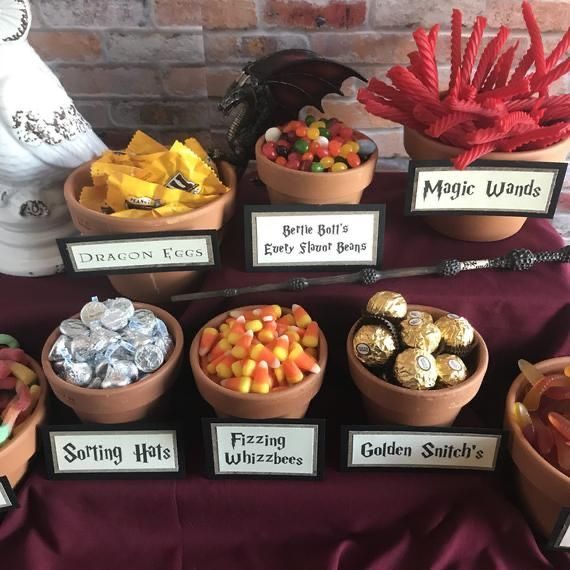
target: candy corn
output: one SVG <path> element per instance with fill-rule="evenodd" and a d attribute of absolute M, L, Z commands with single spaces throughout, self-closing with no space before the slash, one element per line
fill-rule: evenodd
<path fill-rule="evenodd" d="M 200 340 L 199 347 L 199 355 L 203 356 L 207 355 L 215 343 L 218 338 L 218 331 L 212 327 L 208 327 L 203 330 Z"/>
<path fill-rule="evenodd" d="M 231 365 L 237 360 L 230 354 L 225 355 L 218 363 L 215 368 L 216 374 L 221 378 L 230 378 L 232 375 L 232 370 Z"/>
<path fill-rule="evenodd" d="M 242 393 L 249 393 L 252 381 L 251 377 L 230 377 L 232 378 L 223 379 L 220 383 L 222 386 L 231 390 Z"/>
<path fill-rule="evenodd" d="M 301 382 L 304 378 L 303 372 L 293 360 L 286 360 L 282 365 L 283 370 L 286 380 L 291 384 L 295 384 Z"/>
<path fill-rule="evenodd" d="M 236 320 L 231 326 L 230 330 L 227 336 L 228 342 L 233 345 L 239 340 L 246 331 L 245 326 L 245 317 L 240 315 Z"/>
<path fill-rule="evenodd" d="M 308 325 L 303 336 L 301 343 L 303 346 L 308 347 L 314 348 L 318 346 L 319 340 L 319 329 L 318 325 L 315 321 L 311 321 Z"/>
<path fill-rule="evenodd" d="M 281 362 L 287 359 L 289 352 L 289 338 L 284 335 L 277 338 L 274 346 L 272 349 L 273 354 L 278 358 Z"/>
<path fill-rule="evenodd" d="M 280 364 L 279 359 L 274 355 L 272 351 L 268 349 L 264 344 L 260 344 L 253 347 L 250 352 L 250 357 L 257 362 L 265 361 L 273 368 L 277 368 Z"/>
<path fill-rule="evenodd" d="M 238 359 L 243 359 L 248 355 L 249 349 L 252 343 L 253 337 L 253 331 L 249 330 L 243 334 L 235 344 L 231 351 L 232 356 Z"/>
<path fill-rule="evenodd" d="M 299 305 L 294 304 L 292 307 L 292 313 L 295 319 L 295 324 L 301 328 L 305 329 L 312 320 L 311 318 L 305 309 Z"/>
<path fill-rule="evenodd" d="M 251 386 L 251 392 L 264 394 L 269 393 L 272 384 L 267 363 L 264 361 L 260 361 L 257 365 L 253 374 Z"/>

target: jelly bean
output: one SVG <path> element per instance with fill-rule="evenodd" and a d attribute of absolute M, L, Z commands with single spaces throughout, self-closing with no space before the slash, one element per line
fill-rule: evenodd
<path fill-rule="evenodd" d="M 331 167 L 334 163 L 335 162 L 333 157 L 329 156 L 323 156 L 325 157 L 321 158 L 320 163 L 323 167 L 325 169 L 327 169 Z"/>
<path fill-rule="evenodd" d="M 288 154 L 288 148 L 283 145 L 279 145 L 276 147 L 276 151 L 277 157 L 279 157 L 286 158 Z"/>
<path fill-rule="evenodd" d="M 306 160 L 304 161 L 302 161 L 300 165 L 300 170 L 303 171 L 307 172 L 311 171 L 312 160 Z"/>
<path fill-rule="evenodd" d="M 296 160 L 300 161 L 301 156 L 299 153 L 295 152 L 290 152 L 287 158 L 289 160 Z"/>
<path fill-rule="evenodd" d="M 321 145 L 317 142 L 319 141 L 311 141 L 309 148 L 309 152 L 316 154 Z M 328 140 L 327 142 L 327 147 L 328 145 Z"/>
<path fill-rule="evenodd" d="M 318 136 L 320 137 L 316 139 L 316 141 L 320 146 L 324 148 L 328 148 L 329 143 L 329 139 L 323 136 Z"/>
<path fill-rule="evenodd" d="M 288 135 L 289 133 L 293 132 L 293 134 L 298 125 L 297 125 L 295 121 L 290 121 L 282 127 L 282 132 Z"/>
<path fill-rule="evenodd" d="M 251 387 L 251 392 L 263 394 L 269 393 L 272 384 L 267 363 L 264 361 L 260 361 L 257 365 L 253 373 Z"/>
<path fill-rule="evenodd" d="M 351 140 L 353 136 L 353 129 L 349 127 L 343 126 L 340 130 L 339 134 L 342 139 L 346 141 Z"/>
<path fill-rule="evenodd" d="M 292 313 L 295 319 L 296 326 L 305 329 L 312 320 L 310 316 L 305 309 L 301 306 L 297 304 L 292 304 Z"/>
<path fill-rule="evenodd" d="M 268 129 L 267 130 L 265 134 L 265 140 L 269 142 L 277 142 L 281 136 L 281 130 L 277 127 L 272 127 Z"/>
<path fill-rule="evenodd" d="M 230 378 L 233 374 L 231 366 L 237 359 L 230 354 L 226 354 L 218 363 L 215 368 L 216 375 L 222 378 Z"/>
<path fill-rule="evenodd" d="M 328 139 L 331 137 L 329 130 L 325 127 L 321 127 L 323 128 L 319 128 L 319 130 L 320 136 L 324 137 Z"/>
<path fill-rule="evenodd" d="M 309 114 L 305 119 L 305 122 L 307 126 L 312 125 L 316 120 L 316 118 L 312 115 Z"/>
<path fill-rule="evenodd" d="M 252 381 L 251 377 L 234 377 L 230 378 L 224 379 L 219 383 L 224 387 L 230 389 L 230 390 L 242 393 L 249 393 Z"/>
<path fill-rule="evenodd" d="M 288 383 L 293 384 L 298 383 L 304 379 L 304 374 L 293 360 L 287 360 L 282 363 L 283 372 Z"/>
<path fill-rule="evenodd" d="M 297 137 L 294 131 L 290 131 L 292 132 L 288 132 L 286 136 L 286 139 L 291 145 L 294 144 L 297 139 Z"/>
<path fill-rule="evenodd" d="M 307 326 L 305 333 L 303 336 L 301 343 L 303 346 L 308 347 L 314 348 L 318 346 L 319 342 L 319 327 L 316 321 L 311 321 Z"/>
<path fill-rule="evenodd" d="M 348 168 L 346 164 L 342 162 L 335 162 L 335 164 L 331 167 L 331 171 L 334 172 L 341 172 L 347 170 Z"/>
<path fill-rule="evenodd" d="M 346 143 L 349 144 L 351 146 L 352 150 L 354 153 L 358 153 L 360 149 L 359 143 L 353 140 Z"/>
<path fill-rule="evenodd" d="M 312 140 L 318 139 L 318 138 L 320 135 L 319 129 L 315 128 L 309 128 L 306 133 L 307 137 Z"/>
<path fill-rule="evenodd" d="M 348 154 L 352 153 L 352 147 L 348 144 L 343 144 L 340 149 L 340 155 L 346 158 Z"/>
<path fill-rule="evenodd" d="M 286 164 L 287 168 L 289 168 L 295 170 L 299 170 L 300 166 L 300 161 L 296 159 L 291 159 L 290 157 Z"/>
<path fill-rule="evenodd" d="M 333 141 L 330 141 L 328 146 L 328 150 L 331 156 L 335 157 L 339 155 L 342 144 L 335 140 L 331 140 Z"/>
<path fill-rule="evenodd" d="M 257 362 L 266 361 L 271 368 L 276 368 L 281 365 L 279 360 L 267 347 L 262 344 L 259 344 L 252 347 L 250 351 L 250 358 Z"/>
<path fill-rule="evenodd" d="M 199 355 L 203 356 L 207 355 L 218 339 L 218 330 L 212 327 L 208 327 L 203 330 L 200 340 L 199 347 Z"/>
<path fill-rule="evenodd" d="M 302 139 L 298 139 L 293 145 L 293 147 L 298 153 L 302 154 L 308 151 L 309 149 L 309 145 L 306 141 Z"/>
<path fill-rule="evenodd" d="M 311 166 L 311 172 L 317 173 L 322 172 L 326 169 L 325 168 L 320 162 L 313 162 Z"/>
<path fill-rule="evenodd" d="M 329 156 L 329 152 L 328 148 L 322 147 L 317 150 L 317 156 L 321 159 L 327 156 Z"/>
<path fill-rule="evenodd" d="M 275 163 L 280 165 L 282 166 L 286 166 L 287 164 L 287 160 L 285 157 L 281 156 L 277 156 L 276 160 L 275 158 Z"/>
<path fill-rule="evenodd" d="M 320 129 L 321 128 L 326 128 L 326 124 L 324 121 L 320 120 L 313 122 L 311 126 L 311 127 Z"/>
<path fill-rule="evenodd" d="M 304 125 L 297 127 L 296 131 L 295 129 L 295 135 L 296 133 L 297 137 L 302 138 L 307 136 L 307 127 Z"/>
<path fill-rule="evenodd" d="M 351 168 L 355 168 L 361 164 L 361 160 L 358 154 L 354 153 L 355 152 L 351 152 L 347 154 L 346 158 L 348 163 Z"/>
<path fill-rule="evenodd" d="M 342 128 L 342 124 L 340 123 L 336 123 L 329 127 L 329 130 L 331 137 L 338 137 L 341 129 Z"/>
<path fill-rule="evenodd" d="M 232 356 L 238 359 L 244 359 L 248 355 L 249 349 L 252 343 L 253 337 L 254 334 L 252 330 L 247 330 L 240 338 L 233 347 L 231 351 Z"/>
<path fill-rule="evenodd" d="M 281 361 L 283 361 L 287 359 L 289 352 L 289 346 L 290 342 L 288 337 L 286 335 L 282 335 L 276 339 L 275 344 L 272 349 L 273 354 Z"/>
<path fill-rule="evenodd" d="M 268 158 L 268 159 L 273 160 L 277 157 L 277 153 L 275 143 L 269 142 L 265 143 L 262 147 L 262 154 Z"/>
<path fill-rule="evenodd" d="M 301 156 L 301 161 L 305 161 L 307 160 L 312 162 L 314 159 L 314 155 L 308 151 Z"/>
<path fill-rule="evenodd" d="M 37 375 L 34 370 L 23 364 L 16 362 L 11 362 L 10 367 L 11 371 L 14 376 L 28 386 L 29 386 L 37 381 Z"/>
<path fill-rule="evenodd" d="M 376 145 L 372 140 L 368 139 L 359 139 L 358 143 L 360 148 L 358 152 L 362 155 L 367 156 L 371 155 L 376 149 Z"/>

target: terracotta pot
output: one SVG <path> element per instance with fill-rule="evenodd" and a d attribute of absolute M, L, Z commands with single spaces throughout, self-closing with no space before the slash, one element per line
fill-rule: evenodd
<path fill-rule="evenodd" d="M 75 227 L 84 235 L 107 235 L 129 233 L 144 233 L 162 231 L 201 230 L 219 230 L 233 215 L 235 204 L 237 181 L 235 170 L 229 163 L 221 161 L 219 165 L 220 177 L 231 190 L 214 201 L 188 213 L 170 217 L 151 219 L 128 219 L 111 216 L 91 210 L 80 204 L 78 200 L 82 187 L 92 184 L 90 173 L 90 163 L 84 164 L 69 175 L 64 186 L 64 194 Z M 173 295 L 190 290 L 191 286 L 202 274 L 198 271 L 175 271 L 171 272 L 145 273 L 122 275 L 110 275 L 109 278 L 114 288 L 123 295 L 131 299 L 150 302 L 167 302 Z"/>
<path fill-rule="evenodd" d="M 49 351 L 60 334 L 59 328 L 55 329 L 47 339 L 42 350 L 41 361 L 48 381 L 57 398 L 72 409 L 82 421 L 94 423 L 125 423 L 140 420 L 157 412 L 167 391 L 175 382 L 181 361 L 184 340 L 181 326 L 171 314 L 155 306 L 135 302 L 136 309 L 150 309 L 156 316 L 164 321 L 174 341 L 174 347 L 165 362 L 156 372 L 149 374 L 146 378 L 128 386 L 108 389 L 94 389 L 77 386 L 67 382 L 56 375 L 48 358 Z M 78 314 L 70 318 L 79 318 Z"/>
<path fill-rule="evenodd" d="M 255 148 L 258 175 L 267 187 L 269 197 L 271 204 L 358 204 L 366 187 L 372 182 L 378 157 L 378 149 L 364 162 L 356 168 L 338 172 L 317 173 L 293 170 L 275 163 L 264 156 L 260 150 L 265 140 L 263 136 L 258 139 Z M 367 138 L 362 133 L 358 133 L 358 138 Z"/>
<path fill-rule="evenodd" d="M 321 368 L 320 373 L 307 375 L 303 381 L 286 389 L 266 394 L 257 394 L 253 393 L 243 394 L 230 390 L 219 385 L 208 377 L 201 367 L 198 352 L 199 342 L 203 329 L 207 327 L 218 327 L 228 316 L 227 312 L 214 318 L 204 325 L 193 340 L 190 349 L 190 362 L 196 384 L 201 395 L 213 408 L 218 417 L 231 417 L 249 419 L 300 418 L 304 417 L 310 402 L 318 392 L 323 380 L 327 361 L 328 351 L 326 340 L 321 330 L 319 340 L 319 357 L 318 362 Z M 240 307 L 245 310 L 255 308 L 256 306 Z M 284 312 L 291 312 L 285 308 Z"/>
<path fill-rule="evenodd" d="M 559 515 L 561 508 L 570 506 L 570 478 L 543 459 L 525 438 L 519 426 L 513 421 L 512 412 L 515 401 L 521 401 L 528 390 L 529 384 L 522 374 L 518 375 L 511 386 L 506 398 L 505 421 L 505 427 L 509 432 L 509 446 L 512 458 L 516 468 L 516 474 L 517 484 L 521 498 L 532 522 L 539 531 L 545 536 L 549 536 Z M 561 373 L 565 366 L 570 365 L 570 356 L 550 359 L 535 364 L 544 374 Z"/>
<path fill-rule="evenodd" d="M 466 380 L 454 387 L 422 391 L 413 390 L 391 384 L 377 377 L 356 359 L 353 353 L 352 341 L 356 326 L 355 322 L 348 335 L 346 346 L 350 374 L 360 393 L 370 424 L 398 424 L 402 425 L 431 427 L 452 425 L 461 409 L 465 405 L 475 397 L 482 383 L 488 364 L 488 353 L 486 345 L 479 333 L 475 332 L 476 345 L 468 360 L 475 360 L 475 368 Z M 430 313 L 435 320 L 448 312 L 428 306 L 416 305 L 409 305 L 409 310 L 418 310 Z"/>
<path fill-rule="evenodd" d="M 493 216 L 467 215 L 455 216 L 433 215 L 423 217 L 428 225 L 443 235 L 459 240 L 488 242 L 501 240 L 516 234 L 524 224 L 527 218 L 516 216 Z M 404 146 L 410 157 L 417 160 L 439 160 L 450 159 L 462 153 L 464 149 L 448 146 L 404 126 Z M 570 138 L 547 148 L 530 151 L 506 153 L 494 152 L 481 157 L 486 160 L 509 161 L 529 161 L 564 162 L 570 149 Z"/>
<path fill-rule="evenodd" d="M 30 460 L 37 450 L 37 426 L 43 422 L 46 414 L 46 405 L 48 388 L 45 376 L 39 363 L 29 357 L 27 364 L 36 372 L 41 388 L 40 396 L 35 408 L 32 413 L 20 426 L 16 427 L 14 437 L 7 443 L 0 447 L 0 475 L 6 475 L 12 487 L 15 487 L 25 474 Z"/>

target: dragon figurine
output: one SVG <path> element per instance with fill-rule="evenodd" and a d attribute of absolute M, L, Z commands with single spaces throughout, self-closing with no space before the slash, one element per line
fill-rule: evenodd
<path fill-rule="evenodd" d="M 276 52 L 246 65 L 239 76 L 228 89 L 218 107 L 224 115 L 229 115 L 236 107 L 238 110 L 227 132 L 227 141 L 230 153 L 225 159 L 237 166 L 238 170 L 243 170 L 253 156 L 256 141 L 270 127 L 297 118 L 299 112 L 304 106 L 311 105 L 322 111 L 322 98 L 331 92 L 342 95 L 341 86 L 344 80 L 352 76 L 366 82 L 364 77 L 354 70 L 344 65 L 322 57 L 312 51 L 300 49 L 289 49 Z"/>

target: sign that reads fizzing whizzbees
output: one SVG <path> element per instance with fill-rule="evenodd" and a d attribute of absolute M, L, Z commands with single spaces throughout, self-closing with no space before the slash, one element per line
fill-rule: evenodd
<path fill-rule="evenodd" d="M 533 217 L 552 217 L 555 211 L 567 167 L 566 163 L 491 161 L 478 160 L 464 170 L 457 170 L 447 161 L 412 161 L 409 166 L 409 173 L 406 203 L 406 213 L 413 215 L 438 214 L 453 214 L 506 215 Z"/>

